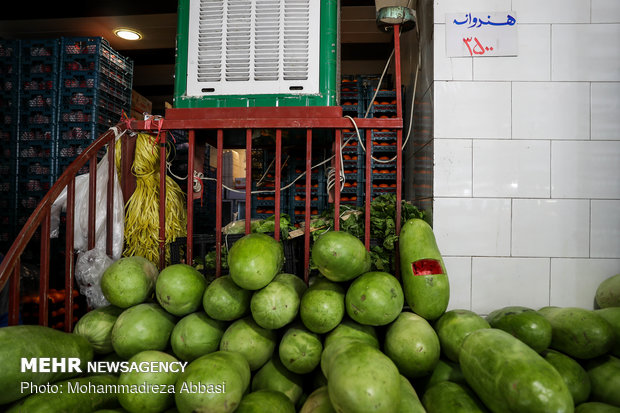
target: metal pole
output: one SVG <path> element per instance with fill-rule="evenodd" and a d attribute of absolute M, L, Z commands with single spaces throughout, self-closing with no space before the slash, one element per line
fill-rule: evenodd
<path fill-rule="evenodd" d="M 223 129 L 217 129 L 217 159 L 216 182 L 216 235 L 216 277 L 221 276 L 221 258 L 222 236 L 222 189 L 223 181 L 222 183 L 223 160 Z"/>
<path fill-rule="evenodd" d="M 305 216 L 304 239 L 304 280 L 308 285 L 309 279 L 310 244 L 311 198 L 311 177 L 312 169 L 311 171 L 312 163 L 312 129 L 307 129 L 306 134 L 306 154 L 305 159 L 306 163 L 305 189 Z"/>
<path fill-rule="evenodd" d="M 246 169 L 245 192 L 245 233 L 248 234 L 251 232 L 251 202 L 252 194 L 251 196 L 252 180 L 252 129 L 246 129 Z"/>
<path fill-rule="evenodd" d="M 89 182 L 88 227 L 88 236 L 87 240 L 88 250 L 95 248 L 96 222 L 96 187 L 97 169 L 96 154 L 93 154 L 89 161 Z"/>
<path fill-rule="evenodd" d="M 165 227 L 166 223 L 165 217 L 166 205 L 166 170 L 167 172 L 166 163 L 166 132 L 160 134 L 159 151 L 160 162 L 159 169 L 160 169 L 159 174 L 159 267 L 160 271 L 165 268 L 166 260 L 165 251 L 166 231 Z"/>
<path fill-rule="evenodd" d="M 365 246 L 368 251 L 370 248 L 370 208 L 372 199 L 371 198 L 372 184 L 371 165 L 372 147 L 371 130 L 366 128 L 365 135 L 366 146 L 365 161 L 365 196 L 364 207 L 365 213 L 364 217 L 365 223 Z"/>
<path fill-rule="evenodd" d="M 49 304 L 48 300 L 49 286 L 50 256 L 50 241 L 51 213 L 50 206 L 46 206 L 44 213 L 44 217 L 40 229 L 41 233 L 40 234 L 41 239 L 40 248 L 40 273 L 39 296 L 39 325 L 48 326 L 48 315 Z"/>
<path fill-rule="evenodd" d="M 275 163 L 275 208 L 274 212 L 275 216 L 275 220 L 274 237 L 276 241 L 280 241 L 280 208 L 281 198 L 280 200 L 281 193 L 280 189 L 281 183 L 281 158 L 282 130 L 277 128 L 276 133 Z"/>
<path fill-rule="evenodd" d="M 17 325 L 19 321 L 19 314 L 20 292 L 20 276 L 21 262 L 20 258 L 17 258 L 15 264 L 10 280 L 9 303 L 9 307 L 8 326 Z"/>
<path fill-rule="evenodd" d="M 396 174 L 396 203 L 395 232 L 397 236 L 400 234 L 401 227 L 402 191 L 402 127 L 397 130 L 397 137 Z M 394 25 L 395 75 L 395 84 L 396 98 L 397 118 L 402 121 L 403 114 L 402 107 L 401 80 L 400 42 L 400 24 Z M 397 239 L 395 249 L 395 276 L 399 278 L 399 266 L 400 262 L 399 255 L 399 244 Z"/>
<path fill-rule="evenodd" d="M 341 142 L 341 130 L 336 128 L 335 133 L 335 170 L 334 193 L 334 229 L 339 232 L 340 224 L 340 173 L 342 165 L 340 164 Z"/>
<path fill-rule="evenodd" d="M 195 132 L 192 128 L 188 133 L 188 159 L 187 194 L 187 234 L 186 257 L 186 264 L 192 265 L 193 259 L 193 177 L 194 167 L 195 145 Z"/>
<path fill-rule="evenodd" d="M 65 263 L 65 332 L 72 332 L 73 308 L 73 298 L 74 274 L 75 270 L 74 265 L 74 220 L 75 198 L 75 177 L 67 184 L 67 200 L 66 223 Z"/>
<path fill-rule="evenodd" d="M 106 224 L 106 253 L 109 257 L 113 255 L 113 231 L 114 205 L 115 171 L 115 140 L 113 137 L 108 145 L 108 171 L 107 194 Z"/>

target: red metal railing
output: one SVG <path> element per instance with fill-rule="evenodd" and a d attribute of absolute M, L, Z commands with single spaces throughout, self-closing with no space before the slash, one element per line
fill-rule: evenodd
<path fill-rule="evenodd" d="M 217 150 L 216 205 L 216 277 L 221 274 L 222 226 L 222 196 L 223 192 L 222 173 L 224 143 L 224 131 L 234 129 L 246 131 L 245 147 L 246 151 L 246 217 L 251 217 L 251 179 L 252 131 L 256 129 L 275 129 L 275 218 L 280 216 L 280 202 L 282 131 L 286 129 L 306 130 L 305 155 L 305 191 L 304 280 L 308 283 L 310 253 L 311 180 L 313 131 L 317 129 L 334 129 L 334 146 L 336 155 L 340 152 L 342 130 L 350 128 L 353 121 L 361 129 L 366 130 L 365 239 L 366 249 L 370 246 L 371 160 L 371 129 L 393 129 L 397 131 L 396 179 L 396 235 L 400 230 L 402 190 L 402 130 L 403 126 L 401 88 L 399 26 L 395 24 L 394 29 L 397 114 L 395 118 L 362 118 L 348 119 L 342 116 L 342 107 L 209 108 L 167 109 L 165 117 L 152 121 L 130 121 L 117 125 L 117 131 L 122 132 L 128 128 L 158 133 L 160 154 L 160 170 L 166 170 L 166 130 L 188 130 L 187 225 L 186 262 L 191 263 L 193 258 L 193 199 L 201 198 L 201 193 L 194 192 L 194 173 L 203 154 L 196 153 L 197 144 L 196 131 L 216 131 L 214 146 Z M 41 230 L 39 304 L 39 324 L 48 325 L 48 307 L 50 248 L 50 218 L 51 206 L 66 186 L 67 192 L 65 279 L 66 296 L 65 307 L 65 330 L 71 332 L 73 313 L 74 261 L 73 235 L 75 195 L 75 177 L 80 168 L 89 163 L 89 190 L 88 249 L 95 247 L 95 206 L 97 153 L 107 144 L 110 166 L 115 162 L 114 130 L 109 130 L 83 152 L 68 168 L 41 201 L 22 229 L 0 265 L 0 290 L 10 280 L 9 325 L 18 324 L 20 292 L 20 262 L 22 254 L 38 228 Z M 126 199 L 132 190 L 131 177 L 128 173 L 133 157 L 131 140 L 123 139 L 121 169 L 123 193 Z M 159 235 L 160 269 L 165 266 L 165 174 L 160 174 L 160 224 Z M 112 255 L 113 186 L 109 184 L 107 190 L 107 254 Z M 340 227 L 340 187 L 338 181 L 341 166 L 338 161 L 334 163 L 336 180 L 334 187 L 334 230 Z M 280 221 L 275 219 L 275 238 L 280 239 Z M 108 183 L 113 183 L 113 168 L 109 168 Z M 250 233 L 250 220 L 246 219 L 245 232 Z"/>
<path fill-rule="evenodd" d="M 37 230 L 40 229 L 40 275 L 38 296 L 39 308 L 39 324 L 47 326 L 49 305 L 48 301 L 50 274 L 50 246 L 51 208 L 54 202 L 66 187 L 67 193 L 65 267 L 64 281 L 65 285 L 64 325 L 66 331 L 71 331 L 73 323 L 73 295 L 75 267 L 74 234 L 75 178 L 79 170 L 88 163 L 89 167 L 88 230 L 87 244 L 90 250 L 95 247 L 96 199 L 96 172 L 98 152 L 107 145 L 109 166 L 115 163 L 115 131 L 110 129 L 92 144 L 79 156 L 73 161 L 40 202 L 19 233 L 0 265 L 0 291 L 9 281 L 9 325 L 16 325 L 19 321 L 21 257 Z M 114 195 L 113 185 L 115 169 L 110 167 L 108 173 L 106 230 L 107 229 L 106 253 L 112 256 L 112 226 Z M 116 126 L 119 133 L 126 129 L 124 123 Z"/>

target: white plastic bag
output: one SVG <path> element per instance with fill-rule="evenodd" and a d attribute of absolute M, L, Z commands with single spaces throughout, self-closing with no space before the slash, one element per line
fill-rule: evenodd
<path fill-rule="evenodd" d="M 88 251 L 88 217 L 89 173 L 76 176 L 75 181 L 74 237 L 74 248 L 77 253 Z M 97 165 L 96 193 L 95 249 L 106 251 L 106 224 L 107 204 L 108 158 L 107 153 Z M 114 195 L 112 229 L 112 255 L 114 260 L 120 259 L 124 244 L 124 204 L 122 191 L 118 179 L 114 164 Z M 67 192 L 65 188 L 58 197 L 51 208 L 51 225 L 50 238 L 57 238 L 59 234 L 60 213 L 66 211 L 67 205 Z"/>
<path fill-rule="evenodd" d="M 93 249 L 79 254 L 76 264 L 75 278 L 81 294 L 85 296 L 87 300 L 88 307 L 93 309 L 105 306 L 110 304 L 103 294 L 101 287 L 101 279 L 105 270 L 115 261 L 108 257 L 104 250 L 97 249 Z"/>

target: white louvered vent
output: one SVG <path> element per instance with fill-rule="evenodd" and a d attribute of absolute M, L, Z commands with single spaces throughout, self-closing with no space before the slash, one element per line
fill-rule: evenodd
<path fill-rule="evenodd" d="M 271 94 L 315 94 L 319 92 L 320 0 L 190 0 L 187 96 Z"/>

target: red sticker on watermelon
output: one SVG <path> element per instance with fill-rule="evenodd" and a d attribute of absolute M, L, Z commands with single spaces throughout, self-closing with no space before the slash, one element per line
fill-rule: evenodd
<path fill-rule="evenodd" d="M 418 276 L 438 274 L 444 274 L 443 270 L 439 261 L 434 259 L 422 259 L 411 263 L 413 275 Z"/>

